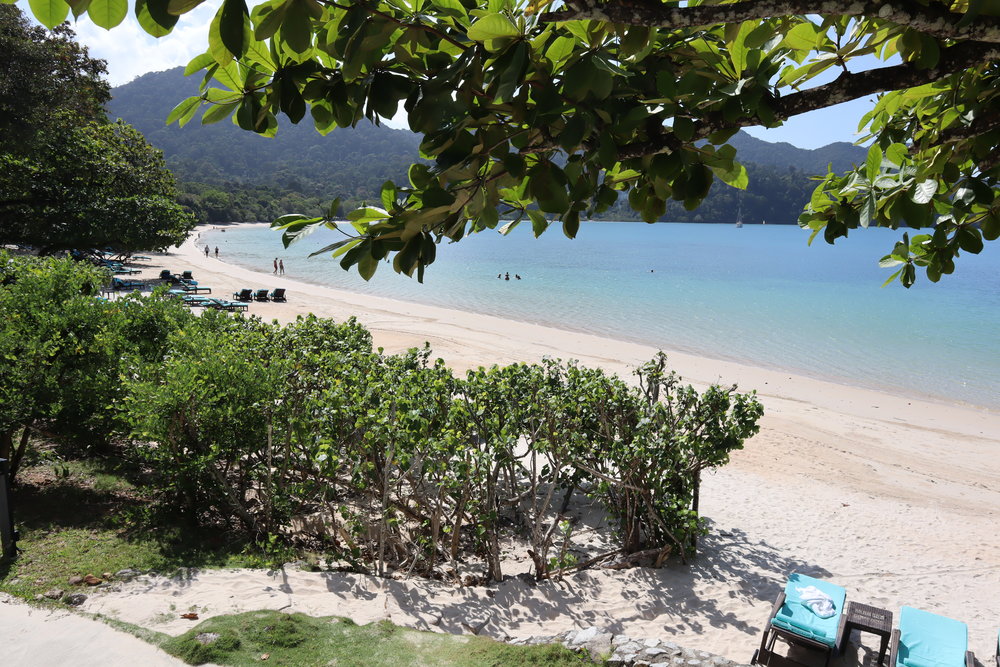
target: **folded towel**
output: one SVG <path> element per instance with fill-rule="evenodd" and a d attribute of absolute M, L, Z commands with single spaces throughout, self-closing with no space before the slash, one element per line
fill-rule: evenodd
<path fill-rule="evenodd" d="M 802 588 L 796 588 L 800 598 L 800 603 L 821 618 L 828 618 L 837 613 L 831 597 L 819 589 L 814 586 L 809 586 Z"/>

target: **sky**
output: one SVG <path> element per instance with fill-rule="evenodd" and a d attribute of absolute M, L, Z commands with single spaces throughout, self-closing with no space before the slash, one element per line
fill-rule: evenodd
<path fill-rule="evenodd" d="M 85 16 L 72 24 L 79 42 L 87 46 L 91 56 L 106 60 L 108 65 L 108 79 L 112 86 L 122 85 L 147 72 L 165 70 L 185 65 L 193 58 L 206 50 L 208 27 L 222 0 L 207 0 L 203 4 L 183 16 L 170 34 L 159 39 L 148 36 L 131 16 L 110 32 L 95 25 Z M 817 148 L 836 141 L 854 142 L 858 139 L 857 124 L 863 114 L 872 107 L 872 100 L 861 99 L 809 113 L 788 120 L 781 128 L 769 129 L 758 127 L 745 129 L 749 134 L 765 141 L 790 143 L 801 148 Z M 406 129 L 405 118 L 398 116 L 387 125 Z M 31 13 L 26 0 L 18 0 L 17 5 L 31 18 Z M 871 66 L 870 61 L 862 66 Z"/>

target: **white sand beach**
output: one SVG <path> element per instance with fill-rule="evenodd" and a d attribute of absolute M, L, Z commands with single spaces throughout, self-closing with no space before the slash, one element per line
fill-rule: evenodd
<path fill-rule="evenodd" d="M 705 476 L 701 510 L 712 526 L 698 559 L 689 565 L 672 562 L 660 570 L 589 571 L 535 587 L 516 577 L 497 586 L 461 588 L 419 580 L 383 580 L 357 575 L 287 571 L 218 571 L 197 573 L 183 580 L 143 577 L 116 593 L 92 596 L 82 608 L 176 635 L 191 626 L 178 613 L 196 607 L 201 617 L 264 607 L 350 617 L 360 623 L 383 618 L 405 625 L 453 633 L 488 620 L 483 633 L 519 637 L 593 625 L 638 637 L 655 637 L 747 662 L 755 649 L 772 602 L 789 572 L 798 571 L 846 586 L 849 599 L 894 610 L 906 604 L 968 622 L 971 648 L 984 664 L 992 660 L 1000 619 L 1000 415 L 983 409 L 923 401 L 667 350 L 672 367 L 696 387 L 716 381 L 758 391 L 766 410 L 760 433 L 733 455 L 731 465 Z M 252 303 L 249 314 L 285 322 L 308 311 L 342 320 L 353 315 L 372 331 L 376 343 L 391 353 L 427 342 L 456 372 L 483 364 L 535 361 L 546 355 L 577 359 L 627 376 L 657 351 L 644 346 L 493 317 L 349 293 L 295 281 L 295 277 L 256 273 L 206 256 L 193 239 L 175 252 L 154 256 L 144 274 L 154 278 L 162 268 L 193 271 L 199 282 L 225 298 L 241 287 L 288 289 L 288 303 Z M 855 636 L 846 663 L 869 662 L 879 643 L 872 635 Z"/>

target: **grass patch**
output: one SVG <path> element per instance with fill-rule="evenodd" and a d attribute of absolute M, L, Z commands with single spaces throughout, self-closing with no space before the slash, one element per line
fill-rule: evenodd
<path fill-rule="evenodd" d="M 60 461 L 56 466 L 44 463 L 23 470 L 13 496 L 16 523 L 20 534 L 18 559 L 0 562 L 0 591 L 28 600 L 55 587 L 69 592 L 68 578 L 75 575 L 112 573 L 125 568 L 170 574 L 182 567 L 234 567 L 252 564 L 254 558 L 244 555 L 246 543 L 237 539 L 229 540 L 219 531 L 197 531 L 177 525 L 161 524 L 151 528 L 140 519 L 151 501 L 140 493 L 141 486 L 135 484 L 120 462 Z"/>
<path fill-rule="evenodd" d="M 162 641 L 153 641 L 167 652 L 190 664 L 259 665 L 266 659 L 267 665 L 361 667 L 451 666 L 476 667 L 501 666 L 524 667 L 535 665 L 551 667 L 592 664 L 588 658 L 558 645 L 520 647 L 497 642 L 487 638 L 430 633 L 401 628 L 388 622 L 378 622 L 360 627 L 347 619 L 332 617 L 319 618 L 273 611 L 257 611 L 211 618 L 202 622 L 182 635 Z"/>

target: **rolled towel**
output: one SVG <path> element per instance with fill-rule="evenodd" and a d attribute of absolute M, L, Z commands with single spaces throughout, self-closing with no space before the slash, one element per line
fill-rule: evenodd
<path fill-rule="evenodd" d="M 835 606 L 831 597 L 813 585 L 808 587 L 796 588 L 800 598 L 800 603 L 821 618 L 828 618 L 833 616 L 836 612 Z"/>

